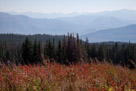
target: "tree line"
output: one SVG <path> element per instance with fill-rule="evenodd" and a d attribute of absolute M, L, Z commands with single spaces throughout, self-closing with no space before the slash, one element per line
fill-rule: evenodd
<path fill-rule="evenodd" d="M 59 40 L 54 37 L 46 39 L 44 42 L 40 40 L 37 40 L 36 38 L 33 40 L 32 41 L 30 37 L 25 37 L 27 38 L 23 41 L 19 43 L 16 43 L 14 40 L 14 43 L 10 41 L 11 42 L 1 41 L 0 44 L 0 61 L 6 63 L 10 60 L 10 62 L 20 63 L 25 64 L 33 64 L 42 63 L 43 58 L 48 59 L 51 61 L 54 61 L 63 64 L 68 64 L 80 62 L 85 61 L 90 63 L 90 58 L 92 59 L 96 59 L 96 58 L 101 62 L 103 62 L 105 60 L 113 64 L 120 64 L 123 66 L 127 66 L 133 69 L 136 63 L 136 44 L 134 43 L 110 43 L 89 43 L 89 40 L 87 39 L 84 41 L 80 40 L 78 33 L 75 38 L 74 35 L 75 34 L 68 34 L 68 36 L 64 36 Z"/>

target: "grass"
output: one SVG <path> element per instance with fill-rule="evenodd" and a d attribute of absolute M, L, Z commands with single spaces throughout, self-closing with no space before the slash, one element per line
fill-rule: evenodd
<path fill-rule="evenodd" d="M 51 62 L 45 62 L 45 64 L 44 66 L 38 65 L 18 65 L 18 66 L 14 64 L 10 65 L 10 64 L 7 66 L 3 64 L 1 64 L 0 73 L 0 91 L 136 91 L 136 71 L 135 69 L 131 70 L 125 67 L 117 66 L 112 65 L 107 63 L 90 63 L 92 64 L 84 63 L 84 62 L 81 64 L 73 64 L 68 66 L 64 65 L 61 65 L 57 63 Z"/>

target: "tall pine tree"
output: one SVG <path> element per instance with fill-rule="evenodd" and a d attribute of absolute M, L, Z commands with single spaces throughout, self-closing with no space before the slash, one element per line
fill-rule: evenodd
<path fill-rule="evenodd" d="M 23 54 L 22 52 L 23 62 L 25 64 L 33 63 L 33 46 L 32 42 L 28 39 L 28 36 L 23 44 L 22 49 Z"/>

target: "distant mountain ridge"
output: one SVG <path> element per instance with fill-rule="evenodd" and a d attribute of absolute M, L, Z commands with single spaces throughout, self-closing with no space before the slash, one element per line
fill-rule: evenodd
<path fill-rule="evenodd" d="M 65 14 L 63 13 L 47 13 L 33 12 L 24 12 L 20 13 L 16 12 L 8 12 L 9 14 L 16 15 L 23 15 L 28 16 L 34 18 L 40 18 L 38 19 L 43 18 L 53 19 L 61 17 L 72 17 L 82 15 L 87 14 L 89 13 L 82 13 L 74 12 Z"/>
<path fill-rule="evenodd" d="M 102 30 L 92 33 L 84 35 L 81 37 L 85 39 L 87 36 L 90 42 L 102 42 L 115 41 L 130 42 L 128 41 L 132 42 L 136 42 L 136 24 L 132 24 L 134 25 L 130 25 L 123 27 L 119 28 L 115 28 L 111 29 Z"/>
<path fill-rule="evenodd" d="M 28 16 L 34 18 L 45 18 L 52 19 L 64 17 L 74 17 L 81 16 L 85 16 L 96 15 L 94 16 L 98 15 L 111 16 L 113 16 L 118 18 L 129 19 L 130 19 L 131 16 L 131 19 L 134 19 L 136 14 L 136 10 L 121 9 L 121 10 L 108 11 L 104 11 L 95 13 L 84 12 L 82 13 L 75 12 L 69 13 L 63 14 L 65 13 L 48 13 L 34 12 L 22 12 L 20 13 L 12 11 L 13 12 L 6 12 L 13 15 L 23 15 Z"/>
<path fill-rule="evenodd" d="M 45 34 L 43 33 L 50 34 L 66 34 L 68 32 L 73 32 L 73 30 L 79 30 L 82 28 L 80 28 L 76 25 L 71 23 L 59 20 L 53 19 L 40 19 L 32 18 L 22 15 L 9 15 L 11 14 L 1 12 L 0 15 L 0 33 L 11 33 L 26 34 Z"/>

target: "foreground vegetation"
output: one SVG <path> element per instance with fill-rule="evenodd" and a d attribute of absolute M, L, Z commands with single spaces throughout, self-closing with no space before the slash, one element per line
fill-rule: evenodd
<path fill-rule="evenodd" d="M 106 63 L 98 63 L 100 62 L 95 63 L 93 62 L 90 64 L 84 62 L 82 63 L 72 64 L 68 66 L 59 64 L 54 62 L 46 62 L 48 61 L 44 62 L 44 65 L 18 65 L 12 64 L 12 66 L 9 62 L 8 66 L 7 66 L 3 64 L 0 65 L 1 69 L 0 70 L 0 91 L 136 91 L 136 71 L 135 69 L 131 70 L 125 67 L 124 68 L 120 66 L 114 66 L 110 64 Z"/>

